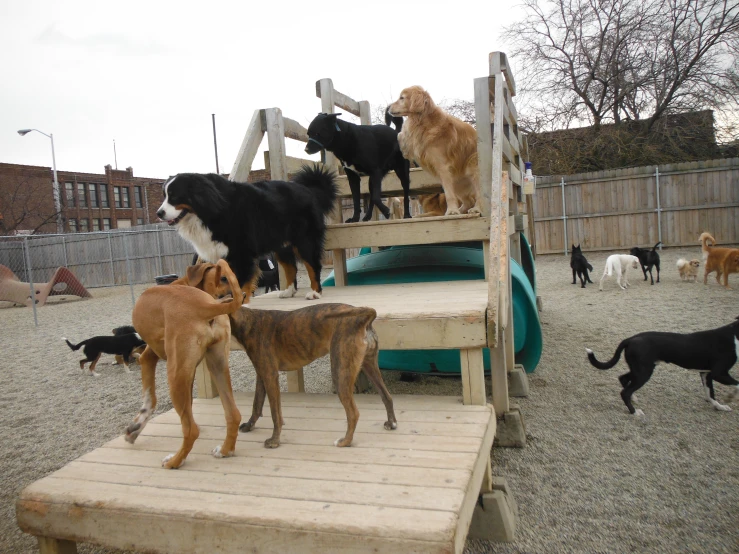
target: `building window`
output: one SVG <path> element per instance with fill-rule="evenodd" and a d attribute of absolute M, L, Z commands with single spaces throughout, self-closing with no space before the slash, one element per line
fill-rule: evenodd
<path fill-rule="evenodd" d="M 111 228 L 111 219 L 109 218 L 103 218 L 103 230 L 110 230 Z"/>
<path fill-rule="evenodd" d="M 65 183 L 65 187 L 66 195 L 65 203 L 67 207 L 71 207 L 75 206 L 75 202 L 74 185 L 73 183 Z"/>
<path fill-rule="evenodd" d="M 131 207 L 130 203 L 129 190 L 128 188 L 122 188 L 121 190 L 122 206 L 124 208 L 129 208 Z"/>
<path fill-rule="evenodd" d="M 107 185 L 102 184 L 99 189 L 100 195 L 100 208 L 110 208 L 109 203 Z"/>
<path fill-rule="evenodd" d="M 121 208 L 121 202 L 120 187 L 115 186 L 113 187 L 114 195 L 114 203 L 116 208 Z"/>
<path fill-rule="evenodd" d="M 78 183 L 78 206 L 81 208 L 86 208 L 87 206 L 85 194 L 85 187 L 84 183 Z"/>
<path fill-rule="evenodd" d="M 137 218 L 137 223 L 135 224 L 140 225 L 144 225 L 144 221 L 143 218 Z"/>
<path fill-rule="evenodd" d="M 94 219 L 92 219 L 92 231 L 100 231 L 100 220 L 96 218 Z"/>
<path fill-rule="evenodd" d="M 68 220 L 69 230 L 72 234 L 78 232 L 77 224 L 77 220 L 73 218 L 72 218 Z"/>
<path fill-rule="evenodd" d="M 99 207 L 98 201 L 97 190 L 97 185 L 92 183 L 91 182 L 88 186 L 90 202 L 90 207 L 95 208 Z"/>
<path fill-rule="evenodd" d="M 83 218 L 79 220 L 79 231 L 82 232 L 88 232 L 89 230 L 89 225 L 88 220 L 87 218 Z"/>
<path fill-rule="evenodd" d="M 143 208 L 142 191 L 142 187 L 140 186 L 136 186 L 135 188 L 134 186 L 135 206 L 137 208 Z"/>

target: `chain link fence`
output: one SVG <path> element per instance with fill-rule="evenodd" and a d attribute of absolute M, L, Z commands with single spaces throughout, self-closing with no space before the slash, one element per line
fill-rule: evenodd
<path fill-rule="evenodd" d="M 174 230 L 162 224 L 141 227 L 86 233 L 0 237 L 0 307 L 19 305 L 33 307 L 33 317 L 38 325 L 37 309 L 45 304 L 50 296 L 67 296 L 90 297 L 90 289 L 103 287 L 130 286 L 132 305 L 135 301 L 134 285 L 154 284 L 158 276 L 173 274 L 182 275 L 192 260 L 194 248 Z"/>

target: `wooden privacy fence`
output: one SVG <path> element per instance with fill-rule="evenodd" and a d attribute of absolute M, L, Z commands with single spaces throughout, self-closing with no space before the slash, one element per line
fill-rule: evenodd
<path fill-rule="evenodd" d="M 665 246 L 697 246 L 700 232 L 709 231 L 720 244 L 739 244 L 739 158 L 725 159 L 613 170 L 566 176 L 551 176 L 537 177 L 534 207 L 537 254 L 568 252 L 571 244 L 580 244 L 584 250 L 622 250 L 637 246 L 651 246 L 661 240 Z"/>

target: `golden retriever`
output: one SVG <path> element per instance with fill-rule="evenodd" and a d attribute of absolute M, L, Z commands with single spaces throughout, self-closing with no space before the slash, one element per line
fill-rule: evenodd
<path fill-rule="evenodd" d="M 710 273 L 716 270 L 716 281 L 728 289 L 728 275 L 731 273 L 739 273 L 739 249 L 713 246 L 708 246 L 708 240 L 714 245 L 717 243 L 710 233 L 704 232 L 699 237 L 702 247 L 703 256 L 705 264 L 704 279 L 704 284 L 707 284 L 707 278 Z M 721 283 L 721 277 L 723 274 L 723 283 Z"/>
<path fill-rule="evenodd" d="M 447 205 L 444 193 L 435 193 L 433 194 L 419 195 L 418 199 L 421 205 L 422 211 L 417 217 L 426 217 L 441 216 L 445 215 L 447 209 Z"/>
<path fill-rule="evenodd" d="M 428 172 L 440 178 L 447 204 L 445 215 L 454 215 L 462 213 L 481 213 L 479 203 L 482 199 L 478 172 L 477 133 L 473 126 L 446 113 L 435 104 L 428 92 L 419 86 L 413 86 L 402 90 L 399 98 L 387 108 L 393 117 L 402 116 L 406 118 L 398 137 L 399 144 L 404 157 L 415 161 Z"/>
<path fill-rule="evenodd" d="M 688 260 L 684 258 L 677 259 L 677 266 L 681 280 L 686 281 L 691 281 L 696 282 L 698 275 L 698 269 L 700 265 L 700 261 L 696 259 Z"/>

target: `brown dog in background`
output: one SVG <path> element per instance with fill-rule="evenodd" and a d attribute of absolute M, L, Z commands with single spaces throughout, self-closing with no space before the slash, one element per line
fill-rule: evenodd
<path fill-rule="evenodd" d="M 242 304 L 244 295 L 233 272 L 223 259 L 216 264 L 202 264 L 188 268 L 187 275 L 168 285 L 152 287 L 143 292 L 135 304 L 132 315 L 133 325 L 148 345 L 140 358 L 144 403 L 139 413 L 126 430 L 125 440 L 134 442 L 156 409 L 155 370 L 159 359 L 167 360 L 167 375 L 172 403 L 182 423 L 183 442 L 179 451 L 164 458 L 161 466 L 173 470 L 181 466 L 199 435 L 199 429 L 192 416 L 192 391 L 197 364 L 204 359 L 217 387 L 225 412 L 227 435 L 222 445 L 215 448 L 212 453 L 216 457 L 233 456 L 241 416 L 233 396 L 228 364 L 230 345 L 230 323 L 226 315 L 238 310 Z M 222 296 L 226 282 L 233 297 L 227 302 L 218 302 L 214 297 Z"/>
<path fill-rule="evenodd" d="M 447 208 L 446 198 L 444 193 L 433 193 L 435 194 L 419 195 L 418 198 L 422 208 L 422 213 L 416 217 L 426 217 L 441 216 L 445 215 Z"/>
<path fill-rule="evenodd" d="M 731 273 L 739 273 L 739 249 L 715 246 L 716 242 L 712 235 L 707 232 L 700 234 L 699 241 L 701 244 L 705 266 L 704 277 L 704 284 L 707 284 L 707 279 L 709 274 L 716 271 L 716 281 L 728 289 L 728 275 Z M 712 242 L 713 246 L 708 245 L 708 241 Z M 723 274 L 723 283 L 721 283 L 721 278 Z"/>
<path fill-rule="evenodd" d="M 481 191 L 478 170 L 477 133 L 473 126 L 445 112 L 435 104 L 428 92 L 419 86 L 413 86 L 402 90 L 399 99 L 389 106 L 388 110 L 393 117 L 402 116 L 407 117 L 397 138 L 405 159 L 414 160 L 423 168 L 440 179 L 446 196 L 447 208 L 444 215 L 454 215 L 462 213 L 480 213 Z"/>
<path fill-rule="evenodd" d="M 677 266 L 681 280 L 686 281 L 691 281 L 696 282 L 698 275 L 698 269 L 700 265 L 700 261 L 696 259 L 688 260 L 684 258 L 677 259 Z"/>
<path fill-rule="evenodd" d="M 232 336 L 240 347 L 245 350 L 256 371 L 256 388 L 251 419 L 239 427 L 242 432 L 251 432 L 262 413 L 265 395 L 269 398 L 270 409 L 274 426 L 273 435 L 264 442 L 266 448 L 279 447 L 283 422 L 280 398 L 279 371 L 295 371 L 330 352 L 332 381 L 347 415 L 347 430 L 345 436 L 335 441 L 335 446 L 344 447 L 351 444 L 360 413 L 353 399 L 355 379 L 362 370 L 379 393 L 387 411 L 387 420 L 384 424 L 385 429 L 392 430 L 397 427 L 392 400 L 382 378 L 378 364 L 378 340 L 372 324 L 377 315 L 375 309 L 335 303 L 325 303 L 290 311 L 252 309 L 245 307 L 230 314 Z"/>

